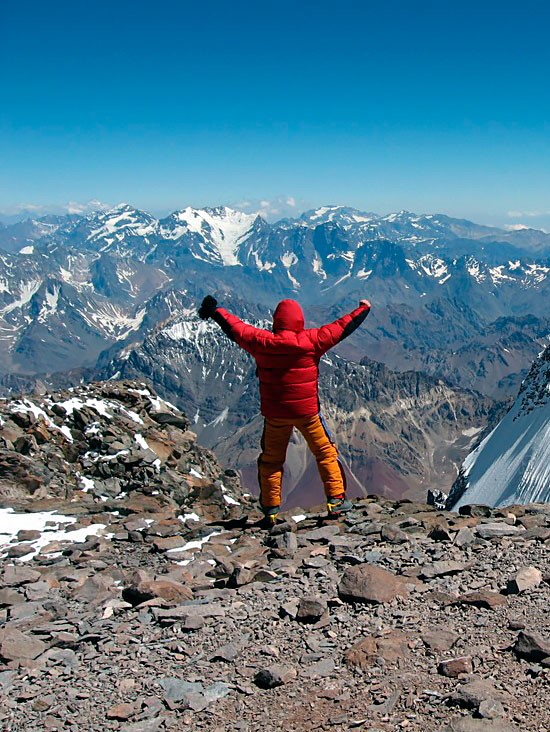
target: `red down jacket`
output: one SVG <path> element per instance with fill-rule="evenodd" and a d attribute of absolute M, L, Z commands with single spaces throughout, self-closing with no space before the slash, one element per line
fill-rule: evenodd
<path fill-rule="evenodd" d="M 362 305 L 332 323 L 313 329 L 304 329 L 304 316 L 300 305 L 295 300 L 283 300 L 278 305 L 273 316 L 273 331 L 264 330 L 245 323 L 223 308 L 217 308 L 212 317 L 230 338 L 255 358 L 260 385 L 261 412 L 265 417 L 288 419 L 308 417 L 319 413 L 318 389 L 318 367 L 321 356 L 327 351 L 353 332 L 363 322 L 370 310 L 370 306 Z"/>

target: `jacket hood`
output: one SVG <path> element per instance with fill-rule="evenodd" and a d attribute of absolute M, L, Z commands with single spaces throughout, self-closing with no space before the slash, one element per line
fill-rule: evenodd
<path fill-rule="evenodd" d="M 301 332 L 304 328 L 304 315 L 301 306 L 294 300 L 288 299 L 279 302 L 275 310 L 273 318 L 273 331 L 276 332 L 284 330 L 288 330 L 296 332 Z"/>

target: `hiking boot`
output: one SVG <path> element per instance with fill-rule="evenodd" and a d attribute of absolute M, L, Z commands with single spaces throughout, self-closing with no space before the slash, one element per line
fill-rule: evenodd
<path fill-rule="evenodd" d="M 329 498 L 327 501 L 327 509 L 329 517 L 337 517 L 350 511 L 353 509 L 353 503 L 349 500 L 345 498 L 345 495 L 340 497 Z"/>
<path fill-rule="evenodd" d="M 280 510 L 280 506 L 276 506 L 272 507 L 261 507 L 264 514 L 264 519 L 265 525 L 269 527 L 274 526 L 277 522 L 278 517 Z"/>

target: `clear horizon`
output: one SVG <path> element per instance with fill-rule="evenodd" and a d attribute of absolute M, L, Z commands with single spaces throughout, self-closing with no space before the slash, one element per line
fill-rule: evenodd
<path fill-rule="evenodd" d="M 273 219 L 283 200 L 294 199 L 296 212 L 332 203 L 384 214 L 404 209 L 420 213 L 441 213 L 485 224 L 550 229 L 550 99 L 547 82 L 550 49 L 545 36 L 550 7 L 532 0 L 510 10 L 495 0 L 440 3 L 436 0 L 365 2 L 268 2 L 259 6 L 246 0 L 232 5 L 216 0 L 198 6 L 187 1 L 161 0 L 154 5 L 98 0 L 93 9 L 63 0 L 51 4 L 30 0 L 23 5 L 11 3 L 2 11 L 6 31 L 0 51 L 3 96 L 0 112 L 0 214 L 24 207 L 62 208 L 69 201 L 124 201 L 149 212 L 167 212 L 189 206 L 239 205 L 248 200 L 266 201 L 266 214 Z"/>

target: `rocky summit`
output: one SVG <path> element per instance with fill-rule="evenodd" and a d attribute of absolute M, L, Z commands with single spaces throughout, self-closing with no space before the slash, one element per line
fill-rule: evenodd
<path fill-rule="evenodd" d="M 141 382 L 107 382 L 0 403 L 0 694 L 0 729 L 13 731 L 128 732 L 179 731 L 360 730 L 364 732 L 547 732 L 550 728 L 550 504 L 490 508 L 465 504 L 457 514 L 419 503 L 369 496 L 357 501 L 353 510 L 339 521 L 327 521 L 322 510 L 291 510 L 271 530 L 263 529 L 254 500 L 243 492 L 234 473 L 222 469 L 211 452 L 198 446 L 187 418 Z"/>

